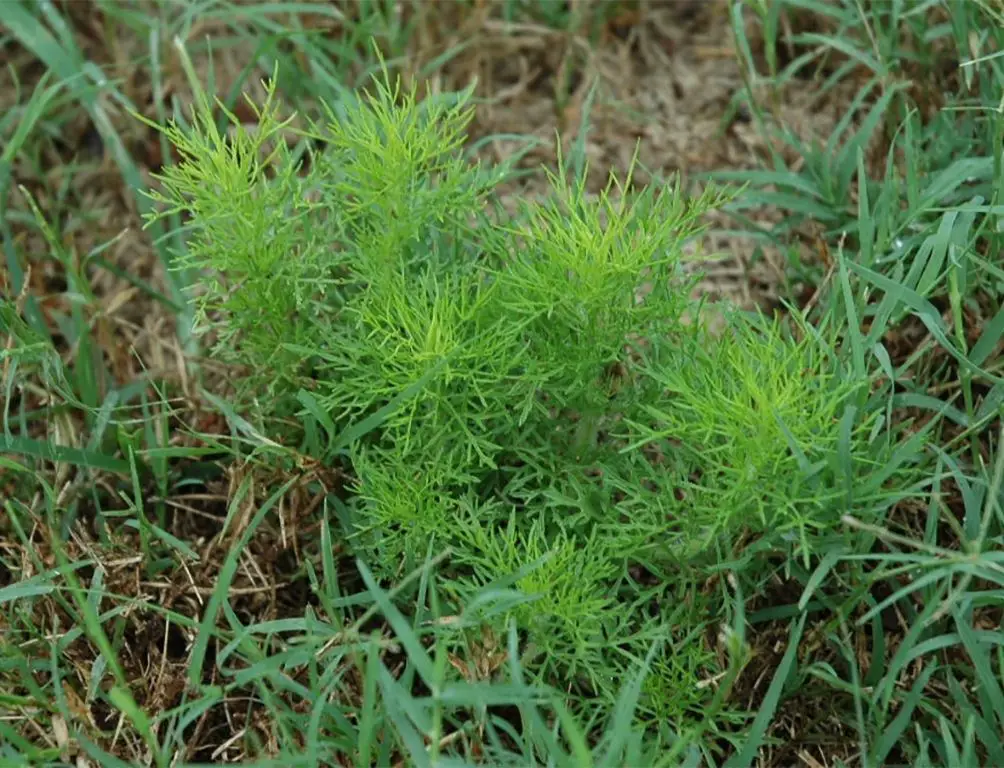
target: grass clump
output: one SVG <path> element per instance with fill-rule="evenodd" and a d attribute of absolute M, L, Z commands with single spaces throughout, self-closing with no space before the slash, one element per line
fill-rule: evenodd
<path fill-rule="evenodd" d="M 710 695 L 702 680 L 722 671 L 713 650 L 694 636 L 728 617 L 700 589 L 700 557 L 745 535 L 796 541 L 809 556 L 813 535 L 837 523 L 817 485 L 820 468 L 835 452 L 852 461 L 860 428 L 842 409 L 854 385 L 834 385 L 817 337 L 735 314 L 720 339 L 702 326 L 682 264 L 683 245 L 703 229 L 702 216 L 731 197 L 715 187 L 689 199 L 677 184 L 634 190 L 630 174 L 593 197 L 586 193 L 586 173 L 570 175 L 562 162 L 550 176 L 551 195 L 506 212 L 494 194 L 508 168 L 473 165 L 460 151 L 471 114 L 466 93 L 422 101 L 384 77 L 374 88 L 299 134 L 322 148 L 293 149 L 271 85 L 254 130 L 218 131 L 204 102 L 191 130 L 165 128 L 183 161 L 165 171 L 157 201 L 189 218 L 190 246 L 184 265 L 208 271 L 197 295 L 201 332 L 212 335 L 216 355 L 245 369 L 236 400 L 265 433 L 351 475 L 351 492 L 339 499 L 351 546 L 385 578 L 394 579 L 422 564 L 427 552 L 450 548 L 454 595 L 461 603 L 487 585 L 509 577 L 529 599 L 510 612 L 527 633 L 524 659 L 548 682 L 561 684 L 585 714 L 614 703 L 621 685 L 654 643 L 670 642 L 642 709 L 662 717 L 696 713 Z"/>

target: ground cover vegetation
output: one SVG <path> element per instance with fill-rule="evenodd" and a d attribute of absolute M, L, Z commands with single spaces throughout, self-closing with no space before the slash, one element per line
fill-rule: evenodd
<path fill-rule="evenodd" d="M 498 2 L 494 3 L 7 3 L 0 21 L 6 61 L 0 185 L 3 230 L 0 475 L 0 761 L 6 765 L 751 765 L 1004 764 L 1001 409 L 1004 405 L 1001 213 L 1004 9 L 978 2 L 757 0 L 725 4 Z M 718 131 L 754 149 L 748 162 L 668 163 L 646 144 L 664 144 L 653 128 L 597 137 L 631 107 L 612 84 L 618 55 L 655 65 L 687 23 L 728 41 L 729 99 L 716 107 Z M 512 132 L 482 116 L 538 80 L 543 67 L 553 126 Z M 720 262 L 704 249 L 723 239 L 744 251 L 740 297 L 721 301 L 708 286 Z M 836 103 L 838 116 L 822 134 L 800 124 L 791 107 L 806 92 L 805 115 Z M 521 62 L 515 86 L 500 85 L 511 54 Z"/>

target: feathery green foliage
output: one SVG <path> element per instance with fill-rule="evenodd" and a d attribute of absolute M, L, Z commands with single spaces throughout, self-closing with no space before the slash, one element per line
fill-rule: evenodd
<path fill-rule="evenodd" d="M 677 638 L 675 661 L 653 667 L 667 678 L 646 688 L 645 706 L 660 716 L 684 717 L 708 698 L 698 681 L 717 666 L 712 657 L 684 639 L 723 618 L 699 592 L 690 561 L 749 533 L 779 544 L 793 539 L 808 559 L 814 534 L 839 526 L 840 502 L 818 488 L 839 446 L 853 463 L 868 421 L 842 420 L 849 397 L 862 382 L 836 383 L 816 335 L 735 315 L 722 339 L 684 318 L 699 312 L 681 267 L 682 245 L 702 229 L 702 215 L 731 197 L 713 188 L 690 200 L 677 184 L 631 192 L 631 179 L 613 180 L 597 197 L 586 194 L 586 173 L 572 178 L 562 163 L 550 177 L 552 195 L 508 213 L 492 203 L 507 170 L 471 164 L 460 150 L 469 118 L 466 94 L 419 102 L 413 89 L 404 93 L 385 76 L 372 89 L 300 135 L 324 144 L 295 163 L 271 84 L 255 130 L 218 131 L 204 102 L 189 131 L 172 124 L 166 131 L 184 159 L 165 173 L 157 201 L 191 218 L 188 266 L 211 270 L 198 295 L 202 331 L 215 333 L 217 354 L 248 369 L 240 395 L 279 440 L 298 439 L 276 420 L 288 414 L 282 404 L 308 403 L 297 416 L 323 422 L 334 436 L 380 412 L 380 426 L 347 446 L 354 488 L 347 502 L 353 547 L 389 579 L 420 565 L 429 548 L 449 547 L 460 600 L 489 583 L 526 570 L 515 586 L 533 599 L 514 610 L 540 674 L 578 694 L 575 707 L 613 704 L 621 682 L 652 644 Z M 643 583 L 642 570 L 670 568 L 657 585 Z M 646 605 L 686 605 L 668 616 Z M 338 451 L 321 450 L 316 459 L 342 462 Z"/>

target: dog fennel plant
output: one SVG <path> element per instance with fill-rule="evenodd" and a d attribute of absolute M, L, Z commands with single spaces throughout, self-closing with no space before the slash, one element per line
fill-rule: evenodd
<path fill-rule="evenodd" d="M 240 366 L 236 398 L 242 412 L 273 438 L 350 469 L 355 483 L 347 503 L 346 534 L 358 553 L 391 580 L 421 562 L 430 548 L 451 547 L 452 592 L 461 601 L 470 589 L 518 572 L 518 588 L 530 598 L 513 609 L 526 638 L 525 660 L 582 708 L 611 704 L 621 683 L 656 640 L 665 644 L 652 666 L 637 716 L 657 721 L 697 712 L 713 691 L 700 683 L 718 670 L 717 653 L 705 643 L 703 627 L 727 617 L 722 598 L 705 590 L 710 554 L 745 535 L 759 535 L 770 546 L 803 546 L 836 519 L 817 487 L 838 446 L 850 457 L 864 425 L 842 417 L 849 390 L 835 384 L 819 335 L 733 316 L 720 340 L 683 318 L 696 312 L 681 265 L 683 243 L 701 231 L 701 216 L 728 198 L 715 189 L 688 200 L 677 185 L 637 190 L 612 178 L 600 195 L 587 195 L 584 176 L 570 180 L 562 165 L 550 175 L 551 195 L 504 211 L 496 192 L 508 172 L 471 163 L 463 154 L 470 92 L 421 101 L 383 78 L 371 90 L 327 110 L 325 122 L 294 132 L 292 118 L 282 118 L 272 85 L 253 129 L 236 121 L 222 133 L 204 101 L 187 129 L 173 123 L 164 128 L 182 158 L 160 176 L 159 212 L 188 214 L 188 250 L 178 265 L 203 271 L 195 297 L 198 325 L 218 359 Z M 341 451 L 338 441 L 351 424 L 379 423 Z"/>

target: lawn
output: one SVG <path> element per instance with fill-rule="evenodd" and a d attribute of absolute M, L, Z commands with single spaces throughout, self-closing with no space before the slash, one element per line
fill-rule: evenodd
<path fill-rule="evenodd" d="M 1004 342 L 1004 67 L 1004 7 L 993 0 L 620 0 L 9 1 L 0 5 L 0 228 L 0 766 L 376 765 L 761 766 L 1004 766 Z"/>

